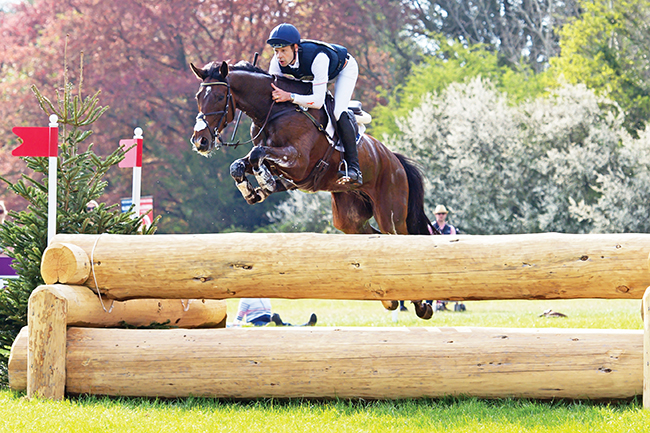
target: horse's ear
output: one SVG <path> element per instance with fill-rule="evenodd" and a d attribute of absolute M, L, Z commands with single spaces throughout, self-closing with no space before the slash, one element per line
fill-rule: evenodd
<path fill-rule="evenodd" d="M 207 76 L 207 73 L 201 69 L 197 68 L 193 63 L 190 63 L 190 67 L 196 77 L 203 81 Z"/>
<path fill-rule="evenodd" d="M 220 68 L 220 72 L 221 76 L 225 79 L 229 72 L 229 68 L 227 62 L 225 61 L 223 61 Z"/>

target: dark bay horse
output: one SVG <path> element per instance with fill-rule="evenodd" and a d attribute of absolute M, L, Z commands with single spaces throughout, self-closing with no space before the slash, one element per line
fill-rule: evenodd
<path fill-rule="evenodd" d="M 251 135 L 254 146 L 247 156 L 235 161 L 231 166 L 231 174 L 245 199 L 250 204 L 261 202 L 272 193 L 294 189 L 312 192 L 327 191 L 332 193 L 333 226 L 347 234 L 371 234 L 375 233 L 431 235 L 435 232 L 423 208 L 424 192 L 422 175 L 415 165 L 405 157 L 391 151 L 373 137 L 363 134 L 358 144 L 359 160 L 363 175 L 363 186 L 356 187 L 337 183 L 338 166 L 342 155 L 332 148 L 325 134 L 315 124 L 326 125 L 327 116 L 323 110 L 308 109 L 308 115 L 292 103 L 273 103 L 271 82 L 288 92 L 306 93 L 304 86 L 310 84 L 272 75 L 244 61 L 232 66 L 213 62 L 200 69 L 190 64 L 194 73 L 202 82 L 196 97 L 199 112 L 191 141 L 196 151 L 206 156 L 214 149 L 224 143 L 220 134 L 228 123 L 233 121 L 237 107 L 252 119 Z M 413 300 L 418 317 L 429 319 L 432 314 L 432 306 Z M 398 301 L 381 301 L 387 309 L 395 309 Z M 253 175 L 260 187 L 254 188 L 246 176 Z M 378 228 L 374 228 L 368 221 L 374 216 Z"/>

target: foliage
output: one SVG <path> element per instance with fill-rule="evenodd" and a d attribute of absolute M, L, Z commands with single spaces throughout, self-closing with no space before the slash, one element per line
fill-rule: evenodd
<path fill-rule="evenodd" d="M 646 135 L 637 140 L 630 137 L 622 126 L 624 119 L 601 107 L 612 103 L 598 97 L 584 86 L 563 86 L 550 95 L 516 105 L 509 105 L 505 94 L 498 92 L 489 80 L 476 78 L 465 84 L 453 83 L 441 95 L 429 94 L 422 105 L 399 123 L 403 134 L 391 140 L 390 145 L 414 157 L 424 168 L 429 185 L 426 200 L 427 206 L 431 209 L 437 204 L 444 204 L 451 209 L 450 222 L 468 234 L 530 233 L 550 231 L 580 233 L 608 231 L 650 231 L 650 222 L 639 215 L 647 199 L 650 164 L 647 155 L 650 150 L 650 141 Z"/>
<path fill-rule="evenodd" d="M 326 192 L 318 192 L 313 194 L 309 194 L 298 191 L 289 191 L 289 198 L 277 206 L 274 210 L 269 212 L 268 216 L 272 224 L 266 227 L 264 230 L 282 232 L 303 232 L 326 233 L 341 233 L 335 229 L 332 222 L 331 199 L 331 194 Z"/>
<path fill-rule="evenodd" d="M 650 116 L 650 60 L 646 54 L 650 48 L 650 4 L 644 0 L 630 0 L 613 2 L 607 0 L 581 1 L 584 12 L 580 17 L 562 29 L 561 34 L 562 55 L 552 60 L 552 76 L 561 76 L 570 83 L 583 83 L 589 88 L 614 100 L 619 104 L 626 116 L 625 127 L 634 136 L 642 129 Z"/>
<path fill-rule="evenodd" d="M 534 97 L 543 92 L 543 74 L 534 74 L 532 70 L 525 68 L 515 68 L 500 65 L 497 55 L 482 45 L 475 45 L 468 48 L 457 42 L 440 42 L 439 49 L 436 55 L 427 57 L 423 63 L 415 67 L 403 85 L 394 92 L 395 96 L 386 105 L 378 106 L 373 110 L 373 120 L 370 131 L 374 136 L 381 137 L 395 134 L 399 132 L 396 119 L 406 116 L 411 110 L 422 104 L 424 95 L 434 92 L 441 92 L 452 83 L 462 83 L 479 76 L 488 78 L 501 90 L 508 93 L 509 98 L 514 102 Z"/>
<path fill-rule="evenodd" d="M 484 44 L 498 55 L 501 64 L 526 66 L 538 73 L 543 71 L 547 67 L 549 59 L 559 54 L 559 37 L 558 30 L 570 19 L 580 14 L 578 0 L 558 1 L 554 0 L 517 1 L 505 0 L 482 1 L 434 0 L 408 0 L 404 2 L 411 6 L 416 19 L 415 33 L 429 34 L 436 33 L 448 38 L 461 40 L 465 45 Z"/>
<path fill-rule="evenodd" d="M 124 213 L 115 205 L 100 204 L 93 210 L 87 211 L 87 203 L 91 200 L 99 201 L 107 185 L 103 179 L 109 169 L 124 158 L 124 152 L 118 148 L 106 158 L 95 155 L 92 143 L 83 151 L 80 146 L 93 132 L 87 128 L 109 108 L 98 106 L 98 92 L 84 99 L 81 95 L 81 82 L 77 96 L 73 94 L 73 84 L 66 82 L 62 94 L 58 94 L 54 104 L 34 86 L 33 90 L 43 110 L 48 114 L 56 114 L 62 127 L 60 133 L 64 140 L 59 144 L 57 190 L 57 233 L 85 233 L 89 234 L 106 233 L 137 234 L 143 217 L 135 217 L 133 212 Z M 47 246 L 48 234 L 48 157 L 25 157 L 29 174 L 24 174 L 16 182 L 0 177 L 7 184 L 8 190 L 28 201 L 27 209 L 19 212 L 11 211 L 8 218 L 0 228 L 0 244 L 7 255 L 13 258 L 13 266 L 20 278 L 8 280 L 8 285 L 0 293 L 0 347 L 7 349 L 23 326 L 27 325 L 27 302 L 32 290 L 43 283 L 40 271 L 41 256 Z M 3 360 L 0 373 L 6 373 L 6 362 L 7 352 L 1 352 Z M 150 227 L 143 230 L 144 234 L 153 234 L 157 220 Z"/>

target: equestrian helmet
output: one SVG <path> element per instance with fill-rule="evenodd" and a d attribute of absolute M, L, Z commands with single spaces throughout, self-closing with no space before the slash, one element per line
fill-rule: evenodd
<path fill-rule="evenodd" d="M 291 24 L 286 23 L 282 23 L 274 28 L 271 32 L 267 41 L 267 44 L 271 45 L 274 48 L 278 48 L 294 44 L 299 44 L 301 39 L 300 34 L 296 27 Z"/>

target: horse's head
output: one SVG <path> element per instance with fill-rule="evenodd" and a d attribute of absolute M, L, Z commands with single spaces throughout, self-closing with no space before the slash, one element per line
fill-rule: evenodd
<path fill-rule="evenodd" d="M 228 64 L 224 61 L 220 66 L 214 62 L 208 64 L 202 70 L 190 63 L 190 66 L 195 75 L 202 81 L 196 97 L 199 112 L 197 116 L 193 134 L 190 141 L 197 152 L 205 156 L 209 155 L 213 149 L 219 148 L 221 140 L 220 134 L 227 124 L 234 119 L 236 107 L 227 78 L 229 71 Z"/>

